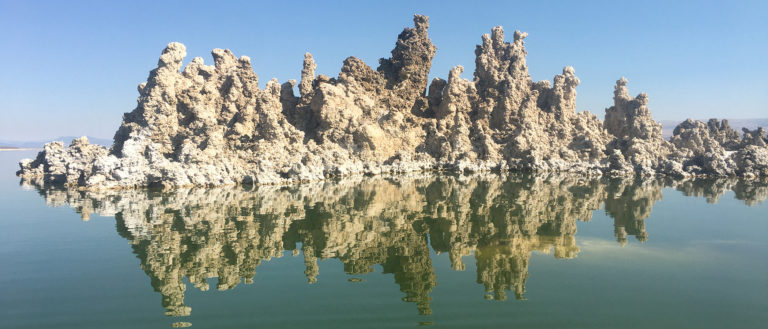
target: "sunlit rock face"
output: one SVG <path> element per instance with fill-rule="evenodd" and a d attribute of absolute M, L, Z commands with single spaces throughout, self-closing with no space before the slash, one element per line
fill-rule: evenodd
<path fill-rule="evenodd" d="M 532 81 L 526 64 L 525 32 L 515 31 L 509 42 L 502 27 L 494 27 L 475 48 L 475 68 L 472 81 L 461 78 L 464 66 L 453 67 L 446 78 L 427 81 L 436 49 L 428 36 L 429 19 L 416 14 L 413 27 L 406 27 L 399 35 L 389 58 L 382 58 L 376 70 L 355 56 L 344 60 L 337 78 L 317 74 L 313 55 L 306 53 L 301 71 L 301 82 L 269 80 L 261 88 L 248 56 L 237 57 L 229 50 L 213 49 L 213 65 L 206 65 L 199 56 L 182 68 L 187 49 L 180 42 L 169 43 L 146 81 L 138 86 L 138 104 L 134 110 L 125 114 L 110 149 L 89 144 L 86 138 L 75 139 L 68 149 L 61 143 L 51 143 L 33 160 L 22 160 L 18 176 L 43 183 L 97 189 L 148 186 L 180 187 L 184 186 L 289 183 L 352 175 L 435 170 L 572 172 L 590 176 L 606 174 L 613 176 L 768 176 L 768 140 L 763 130 L 745 131 L 743 139 L 724 122 L 711 121 L 706 124 L 690 120 L 680 124 L 670 142 L 661 137 L 661 126 L 652 119 L 646 94 L 630 97 L 626 78 L 616 81 L 613 106 L 606 110 L 604 123 L 588 111 L 576 112 L 576 89 L 580 82 L 573 67 L 566 67 L 550 81 Z M 293 93 L 298 84 L 299 96 Z"/>
<path fill-rule="evenodd" d="M 429 252 L 447 253 L 453 269 L 459 271 L 469 270 L 464 261 L 465 257 L 474 257 L 477 283 L 484 287 L 488 299 L 503 300 L 509 298 L 524 299 L 530 258 L 533 252 L 551 254 L 558 258 L 578 257 L 577 221 L 590 221 L 595 210 L 603 209 L 614 221 L 615 237 L 623 246 L 632 235 L 641 242 L 650 239 L 644 225 L 656 202 L 662 199 L 662 187 L 671 187 L 692 196 L 701 196 L 714 203 L 728 190 L 733 190 L 736 197 L 751 205 L 768 199 L 768 181 L 727 179 L 687 180 L 586 179 L 567 175 L 500 175 L 445 176 L 410 174 L 316 182 L 289 186 L 236 187 L 204 189 L 198 188 L 169 191 L 135 189 L 90 191 L 71 189 L 38 189 L 49 205 L 73 207 L 86 220 L 93 214 L 116 217 L 118 233 L 129 241 L 154 289 L 162 295 L 162 304 L 170 316 L 188 316 L 192 309 L 184 303 L 185 279 L 197 289 L 208 290 L 210 278 L 217 278 L 216 289 L 225 290 L 253 282 L 256 268 L 273 258 L 291 254 L 304 257 L 306 281 L 311 284 L 321 280 L 319 260 L 338 259 L 348 275 L 360 275 L 373 272 L 375 265 L 380 265 L 384 273 L 391 273 L 404 296 L 403 301 L 415 303 L 420 314 L 430 314 L 430 293 L 438 282 Z"/>

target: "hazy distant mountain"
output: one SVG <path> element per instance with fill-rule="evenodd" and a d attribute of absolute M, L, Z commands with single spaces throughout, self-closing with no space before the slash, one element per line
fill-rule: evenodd
<path fill-rule="evenodd" d="M 81 136 L 61 136 L 59 137 L 50 139 L 29 141 L 7 140 L 0 139 L 0 147 L 30 148 L 41 148 L 47 143 L 53 141 L 62 141 L 68 146 L 71 141 L 76 138 Z M 87 136 L 90 142 L 91 143 L 109 147 L 112 145 L 112 141 L 113 140 L 109 139 Z"/>
<path fill-rule="evenodd" d="M 759 119 L 727 119 L 731 127 L 741 134 L 741 129 L 744 127 L 750 129 L 756 129 L 757 127 L 761 127 L 768 128 L 768 118 L 763 118 Z M 662 133 L 664 138 L 668 138 L 671 137 L 674 129 L 678 124 L 684 121 L 684 120 L 663 120 L 659 121 L 662 125 Z M 698 119 L 704 122 L 708 121 L 708 119 Z"/>

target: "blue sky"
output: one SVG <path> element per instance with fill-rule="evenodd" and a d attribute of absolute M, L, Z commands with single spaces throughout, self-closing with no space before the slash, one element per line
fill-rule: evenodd
<path fill-rule="evenodd" d="M 648 92 L 652 113 L 657 120 L 718 117 L 739 118 L 768 118 L 768 1 L 626 1 L 504 1 L 459 2 L 441 1 L 333 1 L 328 3 L 292 1 L 247 2 L 143 1 L 0 1 L 0 114 L 0 139 L 42 139 L 65 135 L 88 135 L 111 138 L 124 113 L 136 107 L 136 86 L 147 78 L 165 44 L 175 40 L 187 45 L 187 62 L 199 55 L 211 64 L 210 51 L 214 48 L 229 48 L 237 55 L 249 55 L 262 84 L 275 76 L 281 81 L 299 78 L 303 55 L 307 50 L 315 56 L 319 73 L 336 76 L 345 57 L 357 56 L 375 68 L 379 57 L 388 57 L 400 30 L 411 25 L 414 12 L 430 16 L 430 36 L 438 48 L 430 76 L 446 77 L 451 66 L 465 65 L 464 78 L 472 79 L 475 46 L 493 26 L 503 25 L 509 38 L 514 30 L 527 31 L 528 64 L 534 80 L 550 79 L 567 65 L 573 66 L 582 83 L 578 88 L 577 108 L 601 115 L 612 102 L 613 85 L 620 76 L 627 76 L 631 93 Z"/>

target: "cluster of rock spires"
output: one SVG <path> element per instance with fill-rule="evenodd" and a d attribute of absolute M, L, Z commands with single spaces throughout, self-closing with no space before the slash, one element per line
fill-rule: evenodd
<path fill-rule="evenodd" d="M 86 220 L 94 213 L 116 217 L 118 234 L 129 240 L 154 289 L 160 293 L 168 315 L 187 316 L 192 311 L 184 302 L 186 280 L 200 290 L 209 290 L 209 278 L 217 278 L 217 290 L 229 290 L 243 283 L 253 283 L 256 270 L 268 271 L 266 262 L 289 251 L 295 256 L 303 255 L 307 283 L 323 280 L 317 260 L 338 258 L 347 274 L 358 276 L 372 272 L 378 264 L 385 273 L 391 273 L 405 296 L 404 301 L 415 303 L 420 314 L 430 314 L 430 292 L 439 283 L 429 252 L 448 253 L 452 268 L 459 271 L 468 270 L 463 258 L 474 257 L 476 282 L 485 288 L 486 298 L 504 300 L 510 290 L 516 299 L 524 298 L 530 257 L 533 251 L 552 253 L 555 258 L 574 258 L 581 251 L 576 243 L 577 221 L 589 221 L 596 210 L 603 208 L 613 220 L 614 236 L 623 246 L 632 235 L 641 242 L 650 239 L 644 225 L 656 202 L 662 199 L 662 187 L 673 187 L 687 195 L 706 197 L 709 202 L 716 202 L 727 190 L 735 191 L 734 196 L 748 204 L 760 203 L 768 197 L 768 181 L 730 178 L 679 180 L 670 179 L 588 178 L 566 174 L 501 176 L 494 174 L 445 176 L 420 173 L 402 175 L 382 175 L 370 178 L 354 177 L 337 182 L 321 181 L 298 185 L 260 187 L 256 190 L 238 187 L 176 189 L 169 191 L 139 189 L 124 191 L 109 190 L 39 189 L 50 205 L 73 207 Z"/>
<path fill-rule="evenodd" d="M 616 82 L 613 106 L 606 110 L 604 123 L 588 111 L 575 112 L 576 88 L 580 81 L 569 66 L 552 81 L 533 82 L 528 72 L 524 40 L 527 34 L 516 31 L 511 42 L 506 42 L 502 27 L 493 28 L 477 47 L 473 81 L 460 78 L 463 66 L 452 68 L 447 79 L 427 80 L 436 49 L 427 35 L 428 17 L 415 15 L 413 28 L 404 28 L 389 59 L 382 59 L 376 71 L 354 56 L 346 59 L 337 78 L 315 75 L 316 66 L 310 53 L 305 55 L 298 96 L 294 95 L 295 80 L 281 84 L 273 78 L 260 90 L 248 56 L 237 57 L 228 50 L 213 50 L 214 66 L 204 65 L 202 58 L 195 58 L 182 70 L 186 49 L 181 43 L 169 43 L 147 81 L 139 85 L 138 106 L 125 116 L 110 149 L 88 143 L 87 138 L 75 139 L 67 149 L 61 142 L 48 143 L 35 160 L 23 160 L 18 175 L 50 184 L 95 188 L 151 186 L 223 185 L 244 183 L 275 184 L 357 174 L 373 174 L 446 169 L 459 171 L 514 170 L 576 172 L 594 175 L 745 176 L 768 176 L 768 138 L 763 130 L 745 131 L 742 138 L 724 120 L 705 123 L 689 120 L 679 125 L 670 141 L 663 140 L 660 126 L 650 115 L 647 95 L 630 96 L 625 78 Z"/>

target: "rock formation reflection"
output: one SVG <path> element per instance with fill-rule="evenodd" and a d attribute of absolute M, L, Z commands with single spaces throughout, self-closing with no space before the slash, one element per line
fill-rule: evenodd
<path fill-rule="evenodd" d="M 430 292 L 438 283 L 429 252 L 448 253 L 452 269 L 465 271 L 464 257 L 475 257 L 476 281 L 484 286 L 487 299 L 505 300 L 509 291 L 517 299 L 524 299 L 530 258 L 533 251 L 551 253 L 557 258 L 574 258 L 580 252 L 576 242 L 577 221 L 589 221 L 594 211 L 603 208 L 613 220 L 616 240 L 623 245 L 631 235 L 642 241 L 649 239 L 644 222 L 657 201 L 662 200 L 662 187 L 673 187 L 687 195 L 706 197 L 708 202 L 716 202 L 727 190 L 733 190 L 737 198 L 750 205 L 768 199 L 768 182 L 755 180 L 745 181 L 730 179 L 680 181 L 613 179 L 589 179 L 571 176 L 498 175 L 450 176 L 417 174 L 408 176 L 347 179 L 337 182 L 318 182 L 295 186 L 250 188 L 240 187 L 207 189 L 92 191 L 38 189 L 50 206 L 70 205 L 86 220 L 94 213 L 116 217 L 118 233 L 129 241 L 154 289 L 162 295 L 162 304 L 169 316 L 188 316 L 192 309 L 184 303 L 185 277 L 196 289 L 209 290 L 208 279 L 217 278 L 217 290 L 225 290 L 253 282 L 256 268 L 262 263 L 289 251 L 296 255 L 303 253 L 307 283 L 315 283 L 320 270 L 318 260 L 334 258 L 342 262 L 345 272 L 352 275 L 371 273 L 377 264 L 390 274 L 404 295 L 403 300 L 416 304 L 419 314 L 430 314 Z"/>

